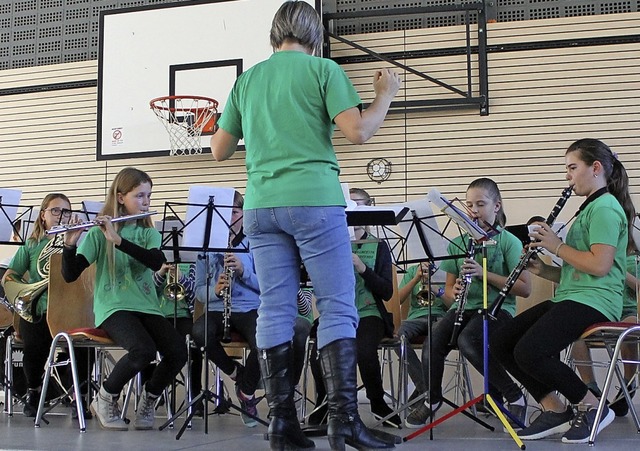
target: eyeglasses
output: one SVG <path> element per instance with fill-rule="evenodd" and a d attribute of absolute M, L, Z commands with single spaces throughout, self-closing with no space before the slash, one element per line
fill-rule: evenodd
<path fill-rule="evenodd" d="M 357 205 L 361 205 L 370 206 L 372 203 L 372 199 L 352 199 L 356 204 Z"/>
<path fill-rule="evenodd" d="M 71 210 L 58 207 L 54 207 L 46 209 L 43 211 L 49 211 L 52 215 L 56 217 L 62 215 L 66 217 L 71 216 L 72 212 Z"/>

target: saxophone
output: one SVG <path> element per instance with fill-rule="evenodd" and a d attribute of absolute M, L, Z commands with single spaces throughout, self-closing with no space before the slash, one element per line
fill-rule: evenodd
<path fill-rule="evenodd" d="M 4 283 L 5 295 L 7 300 L 15 312 L 26 321 L 30 322 L 34 322 L 36 301 L 40 296 L 48 287 L 50 267 L 50 259 L 51 255 L 62 252 L 62 235 L 57 235 L 48 241 L 42 249 L 38 257 L 36 265 L 39 274 L 42 280 L 32 283 L 26 283 L 19 275 L 14 273 L 7 275 Z"/>
<path fill-rule="evenodd" d="M 461 291 L 456 296 L 455 300 L 458 304 L 455 314 L 455 318 L 453 326 L 451 338 L 450 339 L 449 346 L 454 347 L 456 346 L 458 337 L 463 320 L 468 296 L 468 291 L 472 281 L 472 276 L 469 274 L 463 274 L 461 269 L 459 277 L 461 279 L 462 287 Z M 470 238 L 466 259 L 473 259 L 475 254 L 474 238 Z"/>
<path fill-rule="evenodd" d="M 232 304 L 232 298 L 231 293 L 234 276 L 234 270 L 231 266 L 224 265 L 224 273 L 228 282 L 227 286 L 218 294 L 223 299 L 223 335 L 221 339 L 222 344 L 231 342 L 230 328 L 231 330 L 230 320 Z"/>

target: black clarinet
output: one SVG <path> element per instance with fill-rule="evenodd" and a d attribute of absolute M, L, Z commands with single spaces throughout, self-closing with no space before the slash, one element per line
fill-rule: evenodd
<path fill-rule="evenodd" d="M 455 302 L 458 302 L 451 336 L 449 346 L 454 347 L 456 346 L 458 337 L 462 324 L 468 296 L 468 291 L 472 281 L 472 276 L 469 274 L 463 274 L 461 269 L 460 277 L 462 284 L 462 288 L 456 297 Z M 475 247 L 473 239 L 470 237 L 468 251 L 465 258 L 469 259 L 473 259 L 475 254 Z"/>
<path fill-rule="evenodd" d="M 521 274 L 526 268 L 530 259 L 539 251 L 535 248 L 529 248 L 526 253 L 522 256 L 519 262 L 509 275 L 503 287 L 489 309 L 489 317 L 495 320 L 505 300 Z M 551 212 L 545 222 L 547 225 L 552 226 L 561 211 L 572 193 L 572 187 L 570 186 L 563 190 L 561 196 L 557 201 Z"/>
<path fill-rule="evenodd" d="M 223 302 L 223 335 L 221 339 L 221 343 L 229 343 L 232 341 L 231 336 L 231 327 L 230 322 L 232 303 L 232 299 L 231 295 L 234 272 L 233 268 L 225 265 L 224 270 L 227 278 L 228 284 L 221 293 Z"/>

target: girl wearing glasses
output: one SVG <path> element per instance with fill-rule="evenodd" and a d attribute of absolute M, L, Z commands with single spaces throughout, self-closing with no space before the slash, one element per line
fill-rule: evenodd
<path fill-rule="evenodd" d="M 40 275 L 45 262 L 39 257 L 44 248 L 53 237 L 46 235 L 45 231 L 56 225 L 68 222 L 71 216 L 71 207 L 70 202 L 66 195 L 59 193 L 49 193 L 42 201 L 38 217 L 34 224 L 33 231 L 24 244 L 20 246 L 12 260 L 2 280 L 3 286 L 9 276 L 13 274 L 16 279 L 24 277 L 28 272 L 28 278 L 25 283 L 32 284 L 43 280 L 48 274 Z M 48 293 L 46 289 L 34 302 L 32 309 L 34 313 L 34 322 L 29 322 L 20 316 L 19 323 L 19 332 L 24 344 L 23 369 L 28 387 L 23 409 L 24 415 L 28 417 L 36 417 L 44 370 L 44 365 L 47 359 L 52 340 L 46 319 Z M 84 352 L 76 352 L 77 361 L 81 368 L 86 368 L 88 360 L 86 349 Z M 85 418 L 90 418 L 90 414 L 85 408 Z M 87 372 L 83 371 L 79 374 L 86 377 Z M 86 393 L 86 383 L 81 389 Z"/>

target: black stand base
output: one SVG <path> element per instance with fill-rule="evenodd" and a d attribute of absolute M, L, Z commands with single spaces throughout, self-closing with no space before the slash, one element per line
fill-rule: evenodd
<path fill-rule="evenodd" d="M 159 430 L 162 430 L 174 422 L 174 420 L 185 412 L 191 407 L 201 401 L 214 403 L 218 400 L 219 404 L 213 412 L 214 413 L 221 414 L 228 413 L 232 409 L 233 409 L 252 418 L 264 426 L 268 427 L 269 423 L 256 416 L 251 415 L 245 410 L 237 406 L 232 403 L 222 395 L 218 395 L 207 389 L 203 391 L 197 396 L 175 413 L 173 417 L 168 419 L 164 424 L 159 427 Z M 183 425 L 176 436 L 176 440 L 179 440 L 190 423 L 194 414 L 194 410 L 192 409 L 191 413 L 187 416 Z M 208 404 L 205 403 L 204 407 L 205 417 L 205 433 L 208 433 L 208 423 L 207 419 L 208 413 Z"/>

